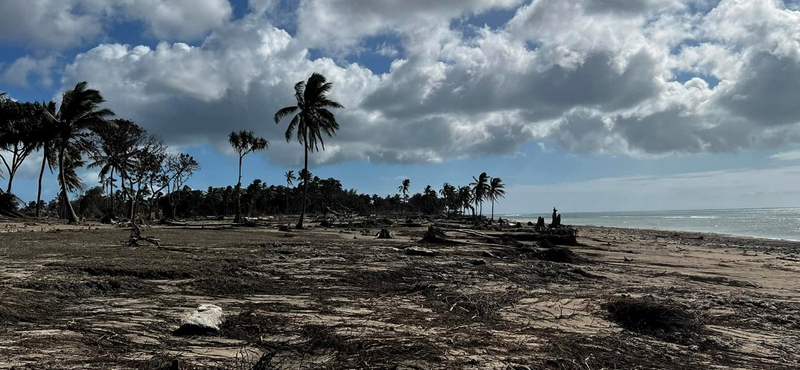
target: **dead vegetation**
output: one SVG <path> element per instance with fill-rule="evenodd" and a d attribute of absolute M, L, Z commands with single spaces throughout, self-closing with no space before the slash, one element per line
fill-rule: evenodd
<path fill-rule="evenodd" d="M 636 333 L 650 335 L 668 341 L 680 343 L 690 343 L 697 342 L 704 330 L 701 319 L 697 314 L 690 312 L 687 308 L 676 302 L 665 299 L 658 299 L 652 296 L 639 297 L 621 296 L 612 299 L 604 305 L 610 316 L 610 319 L 626 329 Z"/>

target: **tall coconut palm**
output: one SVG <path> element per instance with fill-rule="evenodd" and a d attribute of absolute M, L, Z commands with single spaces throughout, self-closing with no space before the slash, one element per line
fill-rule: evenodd
<path fill-rule="evenodd" d="M 40 217 L 41 203 L 42 182 L 45 169 L 47 167 L 51 173 L 57 168 L 57 162 L 55 146 L 56 131 L 53 128 L 54 122 L 53 120 L 56 115 L 56 105 L 53 101 L 41 105 L 44 110 L 40 113 L 38 123 L 39 130 L 37 130 L 38 134 L 39 149 L 42 153 L 42 162 L 38 181 L 37 196 L 35 212 L 35 217 Z"/>
<path fill-rule="evenodd" d="M 66 208 L 68 222 L 73 223 L 77 222 L 78 218 L 69 201 L 69 188 L 67 183 L 68 159 L 67 154 L 75 154 L 70 157 L 74 158 L 89 150 L 91 146 L 90 133 L 108 124 L 107 118 L 114 114 L 110 109 L 100 109 L 99 105 L 106 101 L 97 90 L 87 88 L 86 81 L 76 84 L 74 89 L 63 92 L 61 105 L 58 112 L 54 117 L 56 135 L 55 148 L 57 153 L 59 172 L 59 181 L 63 198 Z"/>
<path fill-rule="evenodd" d="M 244 156 L 252 152 L 262 151 L 268 148 L 270 142 L 266 139 L 261 137 L 256 137 L 252 131 L 248 130 L 241 130 L 237 132 L 231 132 L 229 135 L 229 142 L 230 144 L 238 154 L 238 180 L 236 188 L 237 198 L 237 207 L 234 222 L 237 223 L 241 222 L 241 193 L 242 163 Z"/>
<path fill-rule="evenodd" d="M 398 192 L 402 194 L 404 199 L 406 203 L 408 202 L 409 194 L 410 183 L 410 179 L 404 179 L 401 184 L 398 188 Z"/>
<path fill-rule="evenodd" d="M 479 214 L 482 215 L 482 203 L 486 198 L 489 186 L 488 182 L 490 177 L 483 171 L 478 178 L 473 177 L 474 182 L 469 184 L 472 186 L 473 196 L 473 200 L 475 203 L 476 209 L 480 206 Z"/>
<path fill-rule="evenodd" d="M 297 178 L 293 170 L 289 170 L 284 174 L 286 181 L 287 189 L 286 187 L 285 198 L 285 213 L 289 214 L 289 197 L 290 189 L 293 185 L 295 180 L 297 180 Z"/>
<path fill-rule="evenodd" d="M 473 198 L 472 195 L 472 189 L 468 186 L 460 186 L 457 192 L 460 205 L 462 209 L 462 216 L 464 212 L 465 213 L 467 208 L 472 208 L 471 203 Z"/>
<path fill-rule="evenodd" d="M 286 180 L 287 188 L 293 186 L 293 182 L 298 179 L 297 178 L 295 175 L 293 170 L 288 170 L 284 175 Z"/>
<path fill-rule="evenodd" d="M 491 218 L 493 221 L 494 211 L 494 205 L 500 198 L 504 198 L 505 194 L 504 185 L 500 177 L 495 177 L 491 179 L 491 181 L 487 193 L 487 198 L 491 201 L 492 205 L 492 214 Z"/>
<path fill-rule="evenodd" d="M 304 147 L 304 165 L 306 177 L 303 182 L 303 203 L 300 218 L 296 227 L 302 228 L 307 204 L 308 180 L 308 153 L 319 149 L 318 143 L 324 148 L 323 133 L 331 138 L 339 128 L 339 124 L 330 109 L 337 109 L 344 108 L 340 103 L 330 100 L 327 96 L 333 85 L 321 74 L 313 73 L 307 81 L 299 81 L 294 85 L 296 105 L 282 108 L 273 117 L 277 125 L 285 117 L 297 113 L 290 122 L 285 133 L 285 138 L 289 143 L 295 130 L 297 139 Z"/>

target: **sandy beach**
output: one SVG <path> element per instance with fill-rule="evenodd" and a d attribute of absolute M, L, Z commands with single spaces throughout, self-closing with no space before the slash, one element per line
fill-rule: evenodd
<path fill-rule="evenodd" d="M 278 221 L 272 220 L 256 228 L 225 228 L 210 222 L 182 227 L 166 226 L 143 227 L 141 234 L 159 239 L 162 247 L 146 244 L 128 247 L 129 228 L 96 224 L 73 226 L 35 222 L 0 222 L 0 369 L 117 369 L 214 369 L 655 369 L 797 369 L 800 365 L 800 243 L 708 234 L 579 226 L 577 244 L 564 249 L 533 240 L 534 232 L 527 228 L 469 230 L 466 224 L 439 223 L 448 243 L 420 242 L 432 221 L 421 220 L 420 225 L 389 227 L 393 239 L 376 239 L 380 226 L 366 225 L 279 231 Z M 222 307 L 225 321 L 219 332 L 206 335 L 173 336 L 183 317 L 205 302 Z M 668 327 L 622 321 L 630 302 L 653 303 L 659 318 L 676 318 Z"/>

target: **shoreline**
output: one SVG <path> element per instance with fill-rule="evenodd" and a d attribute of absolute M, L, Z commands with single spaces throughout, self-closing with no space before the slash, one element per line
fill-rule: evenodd
<path fill-rule="evenodd" d="M 728 232 L 719 232 L 708 230 L 690 230 L 683 228 L 654 227 L 642 226 L 627 226 L 588 224 L 571 224 L 568 218 L 561 221 L 565 225 L 576 227 L 583 227 L 614 228 L 634 230 L 645 230 L 670 232 L 693 233 L 718 235 L 734 237 L 738 237 L 762 239 L 800 243 L 800 238 L 796 239 L 781 237 L 746 234 L 739 234 Z M 529 222 L 535 223 L 536 219 L 521 217 L 503 217 L 504 220 L 525 225 Z M 546 219 L 546 223 L 549 223 L 547 216 Z"/>

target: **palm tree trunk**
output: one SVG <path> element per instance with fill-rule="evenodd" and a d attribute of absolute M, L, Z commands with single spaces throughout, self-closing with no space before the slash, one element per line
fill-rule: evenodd
<path fill-rule="evenodd" d="M 307 193 L 309 180 L 308 163 L 308 142 L 307 138 L 308 134 L 308 130 L 306 130 L 306 134 L 304 136 L 304 146 L 305 150 L 304 163 L 304 178 L 303 195 L 302 208 L 299 220 L 297 226 L 298 230 L 303 228 L 303 222 L 306 210 L 307 202 Z"/>
<path fill-rule="evenodd" d="M 66 181 L 64 163 L 64 159 L 66 143 L 65 142 L 60 150 L 59 157 L 59 161 L 60 179 L 62 190 L 62 199 L 64 203 L 66 213 L 66 217 L 69 223 L 75 223 L 78 221 L 78 217 L 75 212 L 68 197 L 68 193 Z"/>
<path fill-rule="evenodd" d="M 237 204 L 236 215 L 233 223 L 241 223 L 241 176 L 242 157 L 240 154 L 239 159 L 238 176 L 238 180 L 236 189 L 237 197 Z"/>
<path fill-rule="evenodd" d="M 40 209 L 42 186 L 43 172 L 44 174 L 46 164 L 47 156 L 46 150 L 43 150 L 43 156 L 41 168 L 38 180 L 38 187 L 36 204 L 36 208 L 35 217 L 40 217 Z"/>
<path fill-rule="evenodd" d="M 114 184 L 113 182 L 114 178 L 113 176 L 114 170 L 112 167 L 110 174 L 110 180 L 111 180 L 109 184 L 110 193 L 110 215 L 108 215 L 112 218 L 114 217 L 115 209 L 114 188 Z"/>
<path fill-rule="evenodd" d="M 494 200 L 492 200 L 492 204 L 491 217 L 492 222 L 494 219 Z"/>

